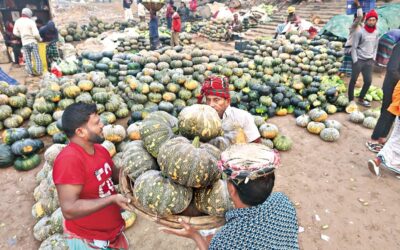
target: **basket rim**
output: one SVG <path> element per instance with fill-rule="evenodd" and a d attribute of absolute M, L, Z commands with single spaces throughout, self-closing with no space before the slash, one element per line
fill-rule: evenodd
<path fill-rule="evenodd" d="M 189 224 L 196 229 L 199 230 L 218 228 L 224 225 L 226 222 L 224 217 L 220 217 L 207 215 L 193 217 L 189 216 L 179 215 L 170 215 L 165 217 L 161 217 L 155 214 L 150 213 L 146 211 L 140 206 L 136 200 L 133 195 L 133 183 L 130 179 L 125 171 L 122 169 L 120 170 L 119 181 L 120 189 L 121 193 L 131 200 L 131 204 L 136 213 L 137 213 L 152 221 L 167 227 L 178 229 L 182 228 L 179 219 L 181 219 Z"/>

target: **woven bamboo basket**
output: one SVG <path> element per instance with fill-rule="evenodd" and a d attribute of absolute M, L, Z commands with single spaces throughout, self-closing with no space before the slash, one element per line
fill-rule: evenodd
<path fill-rule="evenodd" d="M 157 2 L 153 2 L 149 1 L 151 2 L 142 2 L 145 8 L 150 11 L 159 11 L 164 5 L 164 3 Z"/>
<path fill-rule="evenodd" d="M 188 223 L 196 229 L 199 230 L 205 230 L 217 228 L 222 226 L 226 223 L 224 217 L 208 216 L 188 217 L 190 216 L 173 215 L 165 217 L 160 217 L 155 214 L 149 213 L 142 208 L 134 198 L 133 193 L 133 188 L 134 184 L 123 170 L 120 174 L 119 184 L 121 193 L 127 197 L 131 199 L 131 204 L 134 208 L 135 212 L 143 216 L 148 219 L 156 222 L 167 227 L 178 229 L 182 228 L 182 227 L 178 220 L 181 218 L 184 221 Z"/>

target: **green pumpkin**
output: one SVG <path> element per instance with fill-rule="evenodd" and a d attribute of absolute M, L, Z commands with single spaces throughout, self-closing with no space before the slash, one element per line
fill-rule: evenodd
<path fill-rule="evenodd" d="M 328 128 L 334 128 L 340 132 L 342 127 L 342 124 L 339 122 L 335 120 L 328 120 L 324 123 L 327 129 Z"/>
<path fill-rule="evenodd" d="M 8 103 L 9 101 L 9 105 L 14 108 L 21 108 L 27 105 L 27 100 L 25 96 L 25 95 L 20 94 L 22 95 L 12 96 L 10 97 Z"/>
<path fill-rule="evenodd" d="M 20 115 L 24 120 L 28 119 L 31 115 L 32 114 L 32 110 L 28 107 L 25 107 L 15 110 L 15 114 Z"/>
<path fill-rule="evenodd" d="M 42 137 L 46 135 L 46 127 L 42 126 L 39 126 L 35 124 L 31 124 L 33 125 L 29 125 L 28 129 L 29 137 L 32 138 L 38 138 Z"/>
<path fill-rule="evenodd" d="M 354 123 L 363 123 L 363 122 L 365 118 L 365 116 L 362 112 L 358 111 L 353 111 L 355 112 L 350 113 L 349 118 L 350 121 Z"/>
<path fill-rule="evenodd" d="M 128 108 L 124 107 L 120 108 L 115 112 L 116 117 L 121 119 L 122 118 L 128 117 L 130 114 L 130 112 Z"/>
<path fill-rule="evenodd" d="M 366 117 L 363 122 L 362 125 L 367 128 L 372 129 L 374 129 L 377 123 L 378 119 L 371 116 L 372 117 Z"/>
<path fill-rule="evenodd" d="M 53 135 L 61 132 L 57 125 L 57 122 L 52 122 L 51 124 L 47 126 L 46 131 L 48 135 L 53 136 Z"/>
<path fill-rule="evenodd" d="M 41 243 L 39 249 L 43 250 L 46 249 L 60 249 L 64 250 L 69 249 L 65 236 L 61 234 L 55 234 L 50 236 Z"/>
<path fill-rule="evenodd" d="M 93 95 L 93 99 L 96 103 L 103 104 L 107 103 L 110 97 L 109 93 L 105 92 L 98 92 L 94 94 Z"/>
<path fill-rule="evenodd" d="M 314 121 L 310 122 L 307 126 L 307 129 L 310 133 L 319 135 L 321 131 L 326 128 L 324 123 L 318 122 L 312 122 Z"/>
<path fill-rule="evenodd" d="M 14 161 L 14 154 L 13 154 L 10 146 L 5 144 L 0 144 L 0 168 L 4 168 L 13 165 Z"/>
<path fill-rule="evenodd" d="M 179 115 L 178 119 L 179 121 L 179 130 L 182 135 L 190 139 L 192 139 L 198 136 L 200 137 L 201 141 L 208 141 L 220 135 L 222 131 L 222 122 L 217 113 L 214 109 L 207 105 L 196 104 L 191 106 L 184 108 Z"/>
<path fill-rule="evenodd" d="M 310 117 L 308 115 L 304 114 L 302 115 L 297 117 L 296 120 L 296 125 L 301 127 L 306 128 L 307 126 L 311 121 Z"/>
<path fill-rule="evenodd" d="M 48 126 L 53 120 L 51 115 L 50 114 L 46 114 L 41 113 L 31 116 L 32 121 L 36 124 L 40 126 Z"/>
<path fill-rule="evenodd" d="M 53 144 L 45 151 L 44 156 L 45 161 L 50 165 L 53 166 L 53 164 L 55 160 L 58 155 L 66 145 L 60 144 Z"/>
<path fill-rule="evenodd" d="M 11 147 L 13 154 L 21 156 L 25 156 L 30 154 L 35 153 L 41 149 L 42 145 L 42 144 L 38 139 L 34 139 L 26 138 L 28 139 L 24 139 L 14 142 Z"/>
<path fill-rule="evenodd" d="M 143 142 L 145 147 L 152 156 L 157 157 L 159 150 L 163 143 L 164 143 L 173 137 L 174 133 L 177 129 L 177 122 L 176 118 L 172 116 L 165 112 L 165 114 L 160 114 L 161 111 L 152 113 L 144 120 L 140 129 L 140 136 Z"/>
<path fill-rule="evenodd" d="M 268 139 L 273 139 L 278 135 L 279 131 L 278 127 L 275 125 L 270 123 L 266 123 L 262 125 L 261 125 L 259 129 L 260 134 L 263 138 Z"/>
<path fill-rule="evenodd" d="M 275 148 L 280 151 L 287 151 L 291 149 L 292 147 L 293 142 L 292 141 L 289 137 L 281 135 L 279 135 L 274 138 L 273 143 Z"/>
<path fill-rule="evenodd" d="M 14 114 L 15 115 L 12 115 L 6 119 L 5 119 L 3 123 L 5 128 L 16 128 L 20 127 L 23 123 L 24 120 L 22 116 Z"/>
<path fill-rule="evenodd" d="M 160 149 L 157 159 L 157 161 L 163 174 L 167 176 L 176 183 L 184 186 L 197 188 L 206 187 L 215 182 L 220 176 L 217 165 L 220 155 L 219 149 L 209 144 L 200 144 L 199 137 L 196 137 L 192 143 L 187 139 L 183 137 L 177 137 L 166 142 Z"/>
<path fill-rule="evenodd" d="M 8 145 L 12 145 L 15 142 L 29 137 L 29 135 L 28 131 L 24 128 L 9 128 L 11 129 L 6 129 L 2 134 L 2 136 L 1 136 L 4 143 Z"/>
<path fill-rule="evenodd" d="M 7 105 L 1 105 L 0 108 L 0 121 L 3 121 L 11 116 L 13 112 L 11 107 Z"/>
<path fill-rule="evenodd" d="M 213 216 L 220 216 L 220 217 L 224 216 L 225 212 L 229 210 L 234 208 L 234 207 L 229 195 L 226 181 L 222 180 L 219 180 L 210 186 L 202 189 L 196 189 L 194 192 L 194 199 L 196 208 L 201 212 Z"/>
<path fill-rule="evenodd" d="M 136 141 L 132 141 L 127 144 L 124 148 L 122 155 L 122 166 L 123 170 L 128 176 L 134 182 L 140 175 L 149 170 L 158 170 L 159 168 L 156 161 L 149 152 L 148 153 L 142 141 L 138 140 Z"/>
<path fill-rule="evenodd" d="M 145 211 L 160 217 L 164 217 L 175 214 L 178 214 L 184 211 L 189 205 L 192 199 L 193 194 L 192 189 L 174 183 L 170 180 L 162 176 L 161 172 L 154 170 L 149 170 L 136 179 L 133 191 L 133 197 Z"/>
<path fill-rule="evenodd" d="M 76 103 L 81 102 L 89 104 L 93 103 L 93 100 L 91 95 L 89 95 L 91 94 L 87 92 L 83 92 L 75 98 L 75 101 Z"/>
<path fill-rule="evenodd" d="M 112 100 L 108 101 L 105 105 L 106 111 L 110 112 L 114 112 L 113 113 L 117 111 L 119 108 L 121 104 L 119 102 Z"/>
<path fill-rule="evenodd" d="M 58 108 L 62 110 L 64 110 L 70 105 L 74 103 L 75 103 L 74 99 L 63 99 L 59 101 L 58 104 Z"/>
<path fill-rule="evenodd" d="M 116 122 L 116 118 L 115 114 L 114 114 L 111 112 L 104 112 L 100 114 L 100 118 L 103 124 L 105 125 L 112 124 Z"/>
<path fill-rule="evenodd" d="M 17 170 L 22 171 L 28 171 L 40 165 L 41 159 L 39 155 L 37 154 L 31 154 L 33 155 L 19 157 L 15 160 L 14 164 L 14 168 Z"/>
<path fill-rule="evenodd" d="M 325 141 L 329 142 L 333 142 L 338 140 L 340 136 L 340 134 L 338 130 L 334 128 L 326 128 L 322 130 L 320 134 L 320 138 Z"/>
<path fill-rule="evenodd" d="M 65 133 L 61 132 L 57 133 L 52 136 L 52 139 L 53 143 L 60 144 L 67 144 L 69 140 L 68 139 L 68 138 Z"/>

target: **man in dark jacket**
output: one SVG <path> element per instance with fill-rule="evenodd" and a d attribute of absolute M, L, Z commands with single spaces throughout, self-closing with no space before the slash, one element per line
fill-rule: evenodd
<path fill-rule="evenodd" d="M 181 2 L 181 5 L 178 10 L 178 13 L 181 18 L 182 29 L 183 27 L 183 30 L 185 26 L 185 22 L 188 21 L 189 16 L 189 12 L 190 12 L 185 3 L 183 2 Z"/>
<path fill-rule="evenodd" d="M 371 151 L 375 152 L 379 152 L 385 142 L 394 121 L 395 116 L 387 110 L 392 101 L 392 96 L 394 89 L 396 85 L 400 80 L 400 42 L 398 42 L 394 48 L 391 56 L 387 65 L 387 70 L 383 84 L 382 88 L 383 90 L 383 99 L 382 103 L 380 116 L 371 137 L 372 141 L 367 142 L 367 146 Z"/>

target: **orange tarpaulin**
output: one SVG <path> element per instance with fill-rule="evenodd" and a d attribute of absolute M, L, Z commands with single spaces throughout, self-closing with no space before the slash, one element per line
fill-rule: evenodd
<path fill-rule="evenodd" d="M 392 102 L 387 110 L 391 113 L 397 116 L 400 116 L 400 81 L 398 81 L 393 92 L 392 98 Z"/>

